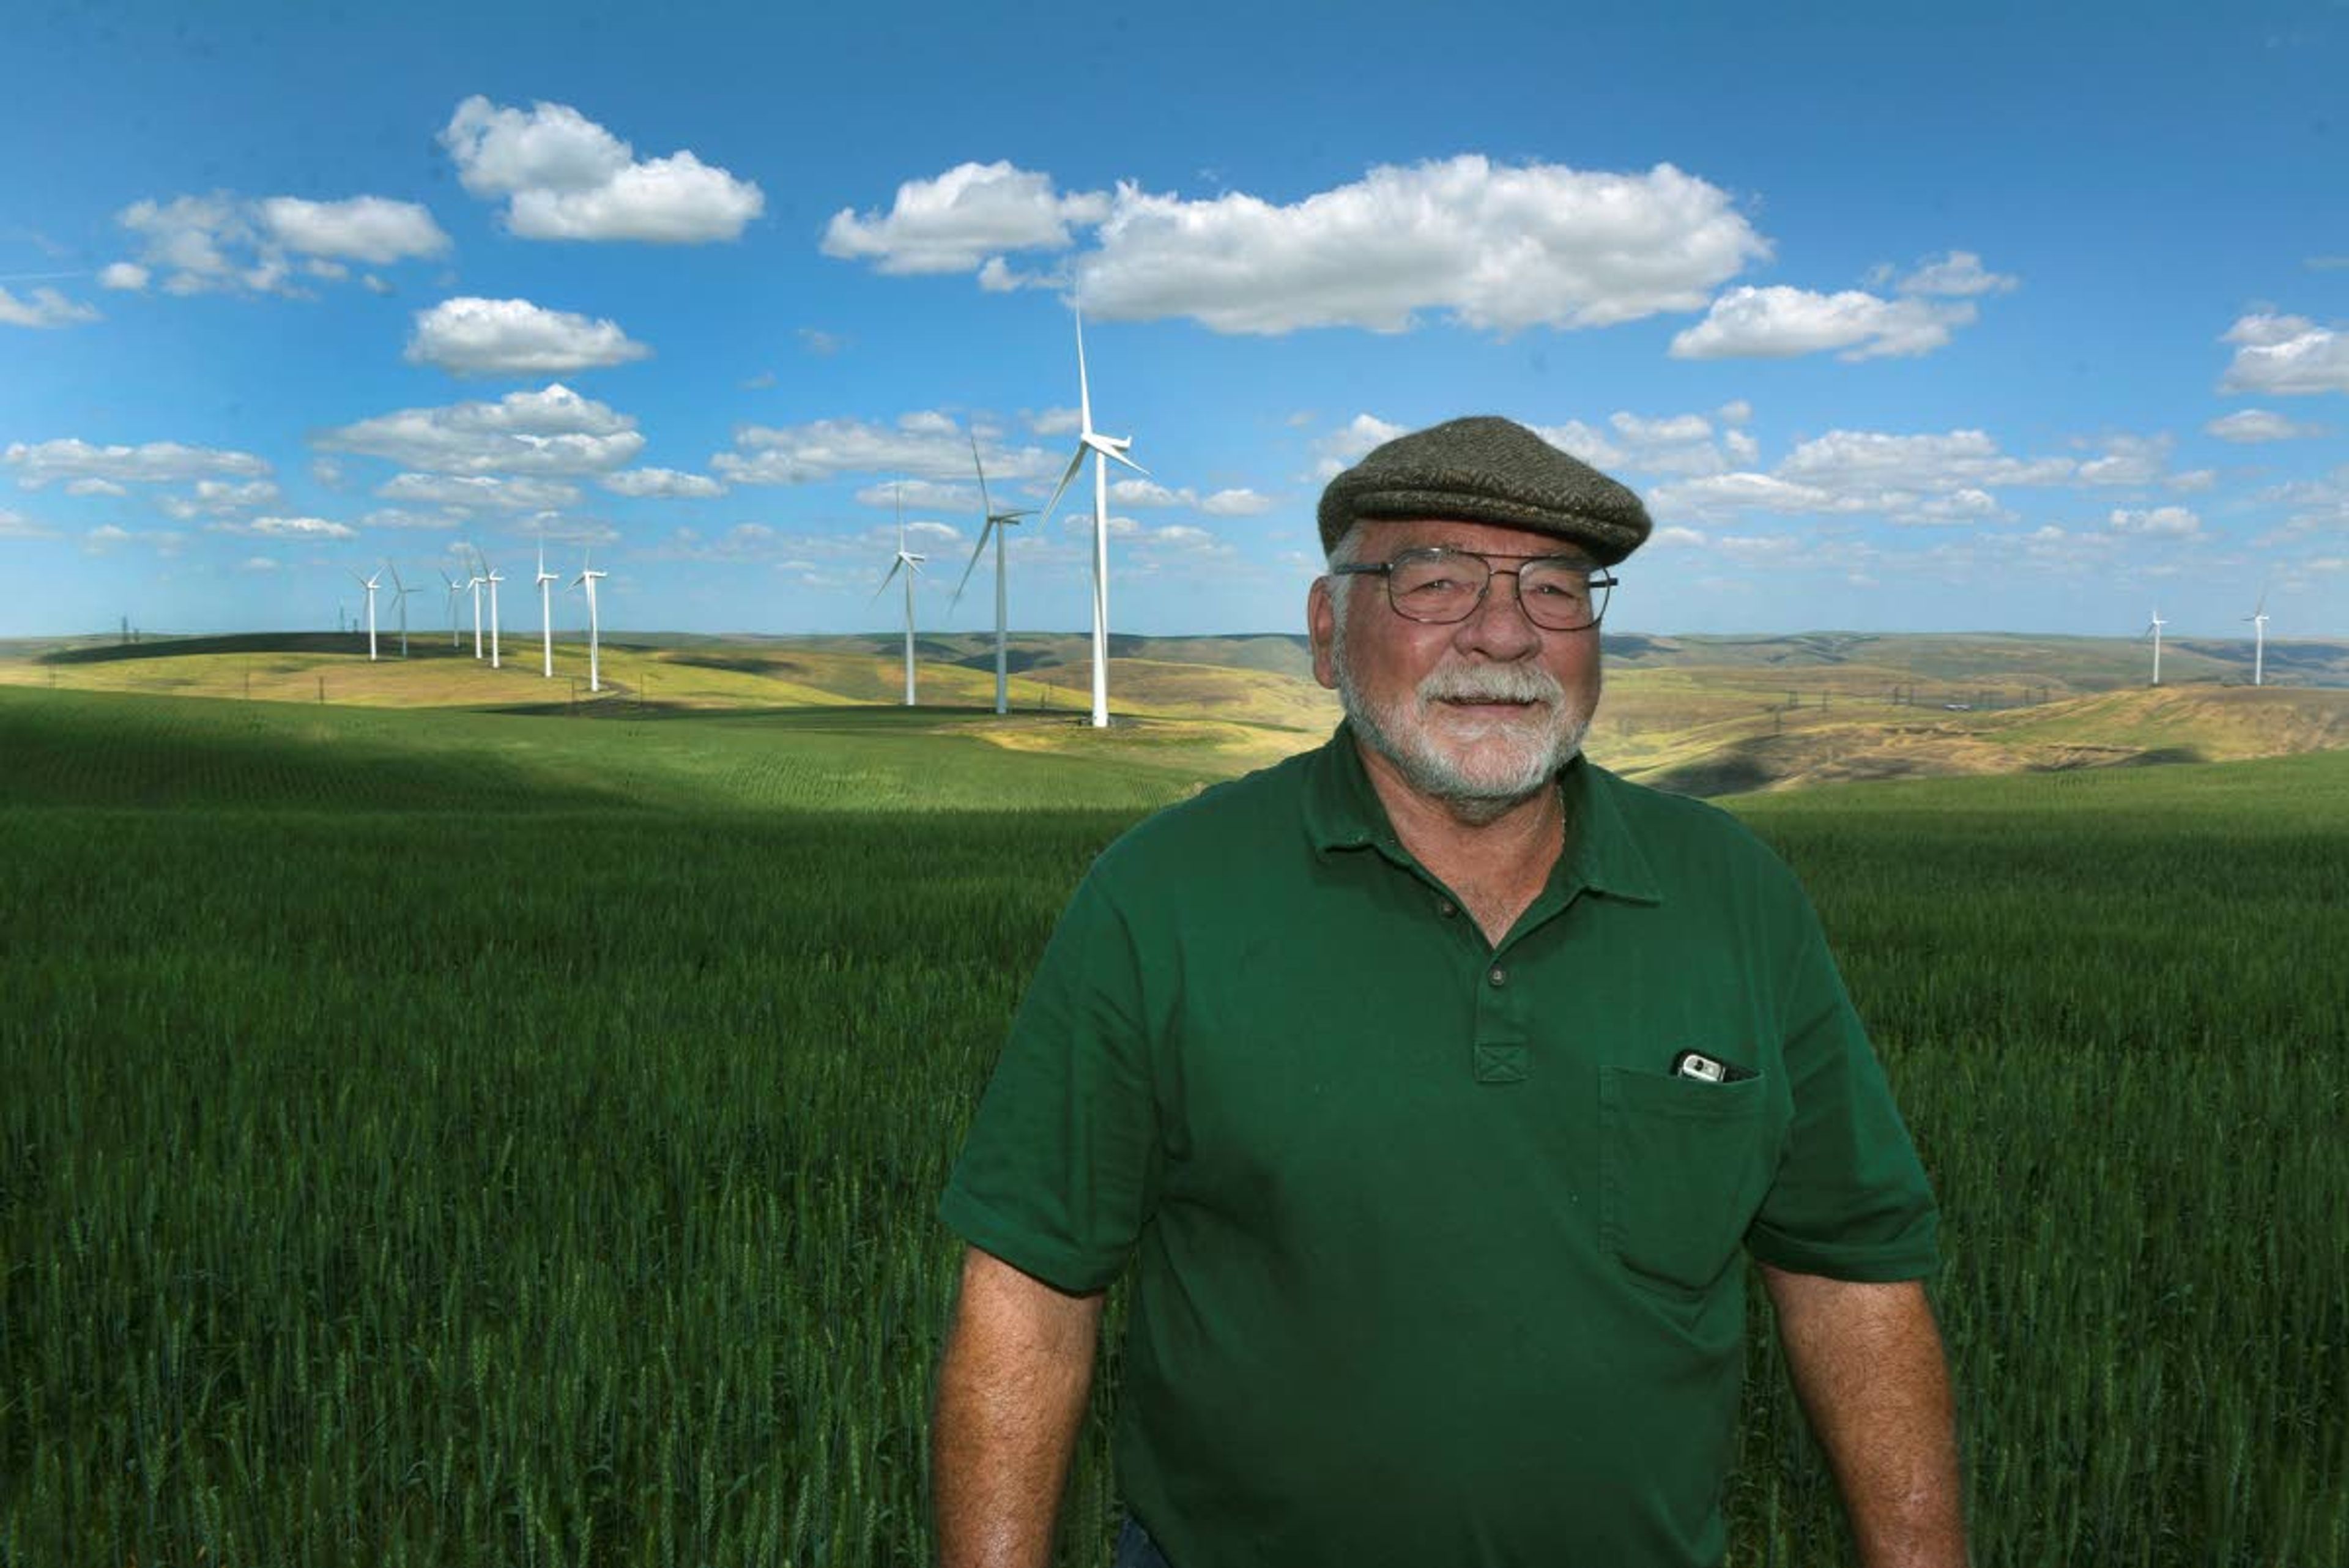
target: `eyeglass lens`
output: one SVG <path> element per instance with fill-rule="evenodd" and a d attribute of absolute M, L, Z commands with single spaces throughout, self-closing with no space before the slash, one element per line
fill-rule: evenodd
<path fill-rule="evenodd" d="M 1480 556 L 1449 550 L 1430 550 L 1396 558 L 1387 576 L 1392 607 L 1405 617 L 1424 622 L 1447 623 L 1467 618 L 1486 591 L 1495 569 Z M 1594 587 L 1589 570 L 1565 560 L 1535 559 L 1497 573 L 1516 577 L 1519 602 L 1532 623 L 1547 629 L 1578 629 L 1593 624 L 1603 610 L 1607 588 L 1603 580 Z"/>

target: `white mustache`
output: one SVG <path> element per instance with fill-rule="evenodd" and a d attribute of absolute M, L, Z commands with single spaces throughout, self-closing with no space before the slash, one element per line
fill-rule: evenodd
<path fill-rule="evenodd" d="M 1534 666 L 1510 665 L 1472 669 L 1440 670 L 1430 674 L 1415 689 L 1420 701 L 1559 703 L 1564 696 L 1562 686 L 1554 677 Z"/>

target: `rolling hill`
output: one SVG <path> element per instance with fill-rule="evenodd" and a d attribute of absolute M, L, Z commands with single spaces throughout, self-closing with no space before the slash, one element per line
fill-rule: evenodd
<path fill-rule="evenodd" d="M 1628 776 L 1684 793 L 1716 794 L 1873 778 L 1970 775 L 2254 757 L 2349 747 L 2349 643 L 2270 643 L 2270 686 L 2248 686 L 2248 645 L 2176 639 L 2165 647 L 2164 686 L 2145 687 L 2143 645 L 2121 639 L 1815 633 L 1778 638 L 1609 636 L 1606 693 L 1587 745 L 1594 757 Z M 917 642 L 920 708 L 903 712 L 902 642 L 893 634 L 823 637 L 613 636 L 601 648 L 602 692 L 589 693 L 585 646 L 558 641 L 554 681 L 543 679 L 536 639 L 509 638 L 503 669 L 492 670 L 440 636 L 412 635 L 409 659 L 367 660 L 356 636 L 315 633 L 0 644 L 0 684 L 285 702 L 634 719 L 774 715 L 802 725 L 864 724 L 859 711 L 1019 753 L 1073 751 L 1106 743 L 1078 722 L 1090 699 L 1086 639 L 1023 633 L 1009 640 L 1009 715 L 995 716 L 992 639 L 975 633 L 936 633 Z M 1335 698 L 1314 681 L 1303 637 L 1112 638 L 1113 748 L 1205 780 L 1243 770 L 1317 743 L 1339 717 Z"/>

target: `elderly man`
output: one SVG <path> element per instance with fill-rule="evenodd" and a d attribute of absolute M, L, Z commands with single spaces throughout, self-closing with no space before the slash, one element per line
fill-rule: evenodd
<path fill-rule="evenodd" d="M 1307 604 L 1318 679 L 1340 691 L 1347 720 L 1323 748 L 1160 813 L 1100 857 L 1054 932 L 941 1208 L 969 1246 L 938 1388 L 933 1446 L 940 1561 L 948 1568 L 1042 1563 L 1089 1386 L 1104 1287 L 1135 1264 L 1115 1445 L 1127 1521 L 1121 1565 L 1699 1564 L 1724 1553 L 1721 1499 L 1744 1367 L 1744 1253 L 1760 1264 L 1800 1397 L 1834 1469 L 1866 1563 L 1961 1563 L 1964 1557 L 1948 1376 L 1920 1281 L 1936 1264 L 1932 1198 L 1808 906 L 1785 867 L 1724 814 L 1614 779 L 1578 752 L 1600 690 L 1599 630 L 1611 573 L 1651 528 L 1637 496 L 1506 420 L 1475 417 L 1391 441 L 1329 484 L 1319 516 L 1330 566 Z"/>

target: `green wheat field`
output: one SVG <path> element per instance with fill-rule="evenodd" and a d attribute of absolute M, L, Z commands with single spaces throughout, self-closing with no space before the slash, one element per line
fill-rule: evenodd
<path fill-rule="evenodd" d="M 913 1563 L 926 1562 L 925 1406 L 958 1249 L 931 1210 L 1029 968 L 1088 859 L 1129 822 L 1203 783 L 1197 745 L 1140 724 L 1104 745 L 996 746 L 958 722 L 864 708 L 601 719 L 271 703 L 0 688 L 0 1566 Z M 1807 879 L 1943 1198 L 1947 1257 L 1934 1289 L 1959 1376 L 1978 1562 L 2027 1564 L 2349 1564 L 2349 753 L 2264 761 L 1826 787 L 1731 802 Z M 1730 1503 L 1734 1563 L 1832 1563 L 1844 1550 L 1832 1494 L 1761 1334 Z M 1062 1560 L 1098 1564 L 1115 1519 L 1099 1413 L 1114 1385 L 1112 1359 L 1072 1484 Z"/>

